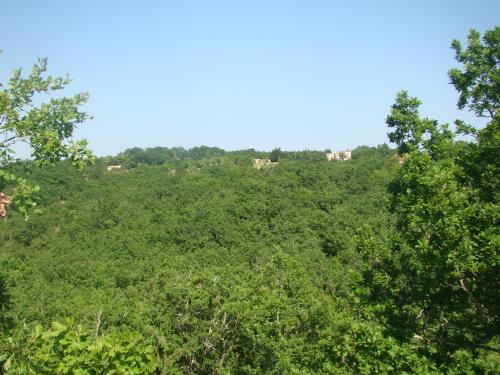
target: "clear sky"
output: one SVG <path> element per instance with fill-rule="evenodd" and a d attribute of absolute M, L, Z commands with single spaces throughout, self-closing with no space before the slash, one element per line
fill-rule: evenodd
<path fill-rule="evenodd" d="M 86 109 L 95 117 L 77 131 L 77 136 L 87 138 L 97 155 L 114 154 L 129 147 L 176 146 L 189 147 L 203 145 L 232 149 L 252 148 L 268 150 L 279 146 L 283 149 L 341 149 L 363 145 L 376 145 L 387 141 L 385 118 L 398 90 L 406 89 L 423 101 L 422 114 L 449 123 L 458 117 L 474 119 L 455 110 L 457 95 L 448 83 L 447 70 L 454 65 L 453 53 L 449 46 L 453 37 L 464 41 L 470 27 L 483 31 L 500 24 L 500 1 L 461 0 L 445 1 L 319 1 L 315 0 L 191 1 L 50 1 L 0 0 L 0 50 L 0 81 L 5 82 L 14 67 L 29 68 L 38 56 L 49 57 L 49 71 L 54 75 L 68 72 L 74 80 L 67 92 L 88 91 L 91 96 Z"/>

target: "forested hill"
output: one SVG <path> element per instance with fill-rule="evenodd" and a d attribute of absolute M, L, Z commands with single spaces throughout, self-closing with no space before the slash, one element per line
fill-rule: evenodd
<path fill-rule="evenodd" d="M 21 215 L 13 212 L 9 219 L 0 223 L 0 272 L 6 281 L 11 304 L 6 312 L 8 323 L 20 327 L 22 321 L 47 324 L 70 317 L 90 330 L 99 318 L 99 334 L 125 328 L 139 333 L 155 350 L 165 368 L 200 373 L 216 367 L 215 359 L 226 358 L 219 368 L 247 368 L 247 372 L 293 368 L 309 368 L 315 371 L 329 364 L 318 362 L 318 356 L 331 357 L 332 367 L 336 360 L 331 354 L 331 334 L 340 335 L 337 325 L 365 336 L 364 329 L 356 328 L 358 319 L 351 314 L 351 282 L 356 279 L 356 264 L 361 261 L 353 250 L 355 232 L 366 224 L 375 229 L 383 239 L 392 225 L 387 210 L 387 186 L 400 167 L 389 148 L 382 146 L 377 148 L 361 147 L 353 151 L 353 160 L 328 163 L 323 152 L 280 153 L 278 165 L 258 170 L 252 166 L 251 158 L 265 154 L 251 151 L 226 153 L 207 148 L 202 158 L 197 151 L 166 157 L 163 163 L 146 164 L 147 157 L 162 154 L 136 149 L 119 155 L 113 160 L 104 158 L 82 173 L 63 163 L 42 170 L 25 164 L 17 164 L 18 172 L 40 185 L 41 214 L 32 215 L 26 223 Z M 108 172 L 105 166 L 116 161 L 122 162 L 127 169 Z M 346 350 L 352 350 L 353 362 L 359 354 L 345 342 Z M 344 366 L 340 360 L 335 366 Z"/>
<path fill-rule="evenodd" d="M 103 310 L 103 326 L 129 325 L 141 331 L 147 323 L 155 325 L 154 316 L 175 313 L 164 304 L 173 302 L 159 296 L 170 293 L 180 300 L 189 292 L 190 278 L 216 277 L 232 286 L 252 286 L 252 281 L 247 279 L 277 254 L 294 258 L 304 269 L 309 280 L 330 294 L 346 282 L 345 275 L 332 273 L 332 265 L 352 261 L 353 236 L 358 228 L 367 224 L 385 234 L 388 228 L 386 188 L 398 165 L 387 148 L 361 148 L 349 162 L 328 162 L 322 153 L 311 153 L 309 158 L 290 160 L 283 156 L 277 166 L 258 170 L 251 163 L 252 154 L 238 153 L 213 158 L 173 160 L 158 166 L 140 165 L 132 168 L 108 172 L 104 162 L 81 173 L 63 163 L 43 170 L 23 165 L 25 176 L 40 185 L 42 214 L 32 215 L 27 222 L 17 213 L 2 224 L 0 235 L 1 253 L 1 272 L 10 283 L 9 290 L 12 302 L 11 317 L 21 320 L 48 322 L 70 316 L 87 323 L 92 323 L 98 311 Z M 171 280 L 176 280 L 173 293 Z M 333 284 L 330 277 L 339 277 Z"/>
<path fill-rule="evenodd" d="M 431 272 L 422 274 L 414 257 L 415 252 L 398 230 L 408 222 L 407 234 L 427 228 L 422 222 L 416 226 L 405 218 L 430 215 L 423 203 L 422 194 L 429 200 L 448 196 L 410 187 L 412 172 L 431 171 L 438 176 L 447 176 L 436 166 L 426 167 L 420 154 L 402 160 L 387 146 L 354 148 L 351 160 L 329 162 L 322 151 L 284 152 L 276 148 L 271 154 L 252 150 L 226 152 L 217 148 L 131 149 L 116 156 L 98 159 L 96 164 L 80 173 L 65 162 L 41 169 L 25 162 L 10 166 L 15 173 L 39 185 L 39 213 L 33 213 L 26 222 L 23 214 L 10 210 L 8 219 L 0 221 L 0 325 L 4 333 L 0 362 L 7 373 L 96 373 L 165 374 L 260 373 L 447 373 L 495 372 L 500 368 L 495 339 L 494 322 L 484 326 L 474 322 L 478 312 L 466 307 L 466 294 L 453 288 L 460 313 L 451 312 L 462 330 L 434 331 L 473 349 L 448 351 L 448 342 L 426 342 L 417 332 L 421 314 L 412 298 L 426 298 L 436 302 L 444 293 L 429 297 Z M 485 230 L 473 234 L 484 250 L 491 246 Z M 424 182 L 445 190 L 455 185 L 423 177 Z M 437 308 L 439 314 L 457 305 L 430 303 L 429 315 Z M 455 223 L 456 206 L 440 206 L 435 216 L 447 211 Z M 252 158 L 270 158 L 278 162 L 255 168 Z M 494 315 L 495 290 L 482 298 Z M 121 169 L 108 171 L 108 165 L 120 163 Z M 443 327 L 439 316 L 428 321 Z M 435 227 L 448 233 L 447 223 Z M 455 231 L 452 235 L 468 235 L 466 231 Z M 424 267 L 441 267 L 434 261 Z M 457 142 L 456 149 L 470 147 Z"/>

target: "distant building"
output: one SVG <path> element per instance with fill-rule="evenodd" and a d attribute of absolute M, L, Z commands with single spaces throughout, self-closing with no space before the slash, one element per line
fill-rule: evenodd
<path fill-rule="evenodd" d="M 341 151 L 334 153 L 325 153 L 326 156 L 328 161 L 333 161 L 331 160 L 338 161 L 347 160 L 351 159 L 352 155 L 350 149 L 346 149 L 345 151 Z"/>
<path fill-rule="evenodd" d="M 0 192 L 0 219 L 6 217 L 6 208 L 11 202 L 11 198 L 6 194 L 2 192 Z"/>
<path fill-rule="evenodd" d="M 339 160 L 339 154 L 337 153 L 327 153 L 325 154 L 326 156 L 328 161 L 337 160 Z"/>
<path fill-rule="evenodd" d="M 343 160 L 347 160 L 351 159 L 352 154 L 349 148 L 347 149 L 343 152 Z"/>
<path fill-rule="evenodd" d="M 397 162 L 401 165 L 405 163 L 405 159 L 401 154 L 397 153 L 392 156 L 397 160 L 399 161 Z"/>
<path fill-rule="evenodd" d="M 259 169 L 263 167 L 271 166 L 276 165 L 279 163 L 277 162 L 272 162 L 271 159 L 253 159 L 252 161 L 255 168 Z"/>
<path fill-rule="evenodd" d="M 120 165 L 111 165 L 107 167 L 107 171 L 118 170 L 119 170 L 123 167 Z"/>
<path fill-rule="evenodd" d="M 254 159 L 252 160 L 254 167 L 255 167 L 259 169 L 260 168 L 271 163 L 271 160 L 269 159 Z"/>

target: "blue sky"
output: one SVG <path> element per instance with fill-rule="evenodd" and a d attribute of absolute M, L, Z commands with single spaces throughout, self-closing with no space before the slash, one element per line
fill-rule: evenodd
<path fill-rule="evenodd" d="M 376 145 L 387 141 L 385 118 L 398 90 L 404 89 L 423 100 L 423 115 L 451 123 L 457 116 L 478 123 L 470 114 L 456 111 L 457 94 L 448 83 L 447 70 L 454 65 L 453 53 L 449 46 L 453 37 L 464 41 L 470 27 L 483 31 L 500 24 L 500 1 L 318 1 L 314 0 L 262 1 L 44 1 L 0 0 L 0 48 L 4 51 L 0 58 L 0 81 L 5 82 L 14 67 L 29 68 L 39 55 L 48 57 L 50 74 L 56 75 L 68 72 L 74 80 L 67 92 L 89 91 L 91 96 L 86 109 L 95 117 L 77 131 L 77 137 L 86 137 L 97 155 L 111 155 L 130 147 L 210 145 L 228 149 L 254 148 L 266 151 L 278 146 L 284 149 L 341 149 L 363 145 Z"/>

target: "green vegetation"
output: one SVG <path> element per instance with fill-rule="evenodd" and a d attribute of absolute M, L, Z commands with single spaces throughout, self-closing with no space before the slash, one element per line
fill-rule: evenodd
<path fill-rule="evenodd" d="M 69 320 L 63 324 L 56 322 L 46 329 L 39 325 L 30 330 L 24 329 L 17 332 L 17 337 L 7 339 L 4 348 L 10 354 L 9 358 L 4 355 L 3 370 L 7 373 L 17 374 L 23 373 L 78 374 L 143 374 L 153 372 L 156 366 L 152 345 L 143 345 L 141 337 L 137 333 L 123 332 L 117 333 L 109 332 L 104 336 L 97 336 L 96 332 L 92 335 Z"/>
<path fill-rule="evenodd" d="M 248 150 L 230 152 L 210 147 L 131 149 L 112 157 L 98 158 L 95 165 L 78 172 L 67 160 L 41 169 L 31 162 L 10 163 L 4 171 L 40 185 L 39 203 L 44 212 L 25 221 L 21 212 L 9 212 L 9 218 L 0 222 L 0 325 L 2 329 L 0 360 L 4 373 L 107 374 L 135 373 L 188 374 L 230 373 L 359 374 L 500 373 L 500 351 L 498 191 L 499 120 L 498 113 L 500 28 L 487 32 L 482 40 L 474 30 L 464 51 L 457 41 L 452 44 L 465 70 L 452 69 L 449 76 L 460 94 L 459 108 L 467 108 L 490 121 L 480 131 L 457 120 L 457 132 L 419 114 L 420 100 L 400 91 L 388 117 L 389 138 L 398 148 L 358 146 L 348 161 L 329 162 L 321 151 L 286 152 L 276 148 L 272 154 Z M 273 168 L 253 168 L 252 158 L 271 158 L 280 163 Z M 122 164 L 121 170 L 106 171 L 109 164 Z"/>
<path fill-rule="evenodd" d="M 86 140 L 72 141 L 71 137 L 75 128 L 89 118 L 88 114 L 79 109 L 88 99 L 88 93 L 80 93 L 70 97 L 56 97 L 52 95 L 64 89 L 71 81 L 68 75 L 61 77 L 44 76 L 47 71 L 47 59 L 39 59 L 38 63 L 34 64 L 29 75 L 24 79 L 21 69 L 15 69 L 11 78 L 5 87 L 0 83 L 0 192 L 9 187 L 13 205 L 27 217 L 30 211 L 35 209 L 36 205 L 34 198 L 38 190 L 38 186 L 33 186 L 25 179 L 7 170 L 7 166 L 14 161 L 15 153 L 13 149 L 18 143 L 25 143 L 31 148 L 33 160 L 40 166 L 56 162 L 65 158 L 69 159 L 75 167 L 80 169 L 94 160 L 94 156 L 87 148 Z M 43 103 L 44 98 L 49 102 Z"/>
<path fill-rule="evenodd" d="M 239 165 L 245 154 L 239 153 L 208 159 L 176 159 L 159 166 L 143 165 L 123 171 L 106 172 L 102 159 L 82 174 L 63 164 L 41 170 L 20 164 L 16 173 L 22 173 L 41 186 L 43 214 L 34 216 L 25 224 L 21 215 L 13 214 L 3 225 L 0 241 L 2 245 L 1 272 L 8 282 L 11 306 L 5 317 L 16 327 L 24 321 L 37 322 L 45 326 L 68 315 L 91 330 L 101 310 L 100 332 L 105 335 L 109 329 L 128 328 L 140 333 L 147 344 L 154 345 L 161 369 L 166 372 L 210 372 L 214 367 L 223 372 L 235 367 L 247 372 L 277 371 L 344 367 L 331 340 L 351 330 L 366 341 L 378 330 L 350 318 L 348 297 L 352 292 L 345 271 L 346 263 L 356 258 L 353 238 L 357 228 L 367 223 L 386 237 L 389 218 L 380 203 L 387 199 L 386 187 L 399 168 L 395 159 L 380 157 L 387 150 L 363 148 L 354 162 L 329 163 L 321 153 L 314 154 L 320 161 L 281 158 L 279 168 L 257 170 L 251 165 L 252 151 L 247 154 L 245 165 Z M 346 361 L 356 362 L 358 341 L 345 338 L 344 348 L 354 357 Z M 325 362 L 315 360 L 321 354 Z"/>

